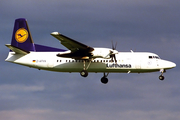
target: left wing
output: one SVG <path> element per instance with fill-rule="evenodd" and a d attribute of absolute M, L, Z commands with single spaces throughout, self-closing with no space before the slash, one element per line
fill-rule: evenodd
<path fill-rule="evenodd" d="M 71 51 L 71 53 L 58 54 L 57 56 L 62 57 L 66 57 L 75 58 L 82 59 L 84 57 L 91 57 L 92 55 L 92 53 L 91 52 L 95 49 L 86 45 L 76 41 L 61 34 L 57 32 L 52 32 L 51 35 L 58 39 L 61 43 L 63 45 Z"/>

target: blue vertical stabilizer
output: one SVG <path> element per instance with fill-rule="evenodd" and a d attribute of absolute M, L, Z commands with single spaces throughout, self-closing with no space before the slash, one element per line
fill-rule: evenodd
<path fill-rule="evenodd" d="M 32 38 L 31 35 L 27 22 L 27 20 L 23 18 L 18 18 L 20 19 L 16 19 L 15 21 L 13 33 L 12 37 L 11 46 L 18 48 L 25 51 L 36 51 L 34 43 Z"/>

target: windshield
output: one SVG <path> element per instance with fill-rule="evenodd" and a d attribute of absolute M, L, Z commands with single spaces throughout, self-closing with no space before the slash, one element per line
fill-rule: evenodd
<path fill-rule="evenodd" d="M 149 56 L 149 59 L 160 59 L 160 57 L 158 56 Z"/>

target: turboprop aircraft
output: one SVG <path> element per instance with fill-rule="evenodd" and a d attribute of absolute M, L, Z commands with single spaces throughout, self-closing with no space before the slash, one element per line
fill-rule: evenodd
<path fill-rule="evenodd" d="M 118 52 L 116 49 L 116 43 L 114 46 L 112 42 L 112 48 L 97 48 L 91 47 L 79 42 L 65 36 L 57 32 L 52 32 L 51 35 L 56 38 L 69 50 L 65 50 L 46 46 L 37 44 L 34 43 L 27 23 L 27 20 L 23 18 L 15 19 L 14 29 L 11 44 L 5 44 L 10 50 L 8 56 L 5 61 L 11 62 L 17 64 L 39 69 L 51 71 L 62 72 L 79 72 L 82 77 L 87 77 L 89 72 L 99 73 L 100 72 L 104 74 L 102 78 L 101 77 L 101 82 L 105 84 L 109 82 L 107 77 L 109 73 L 143 73 L 160 71 L 161 73 L 159 77 L 160 80 L 164 80 L 163 73 L 168 69 L 174 68 L 176 65 L 175 63 L 161 59 L 158 55 L 153 53 L 147 52 L 132 52 L 134 51 L 126 52 Z"/>

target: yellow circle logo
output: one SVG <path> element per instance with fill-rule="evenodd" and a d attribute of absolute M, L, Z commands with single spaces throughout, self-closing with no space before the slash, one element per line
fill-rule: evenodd
<path fill-rule="evenodd" d="M 15 38 L 17 42 L 22 43 L 26 41 L 28 37 L 28 33 L 26 29 L 22 28 L 21 28 L 17 30 L 15 34 Z"/>

